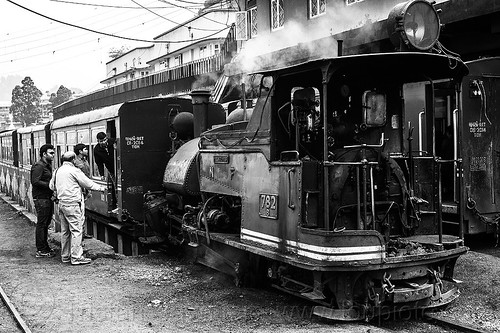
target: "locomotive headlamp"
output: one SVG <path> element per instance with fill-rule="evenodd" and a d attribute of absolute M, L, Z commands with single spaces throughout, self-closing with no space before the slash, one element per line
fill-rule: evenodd
<path fill-rule="evenodd" d="M 438 39 L 440 31 L 440 20 L 437 11 L 431 4 L 424 0 L 414 0 L 396 5 L 391 11 L 388 17 L 388 28 L 391 41 L 400 50 L 405 48 L 421 50 L 425 51 L 431 49 Z"/>

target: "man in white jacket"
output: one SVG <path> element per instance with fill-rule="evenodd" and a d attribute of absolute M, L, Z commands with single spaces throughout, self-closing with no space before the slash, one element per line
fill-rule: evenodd
<path fill-rule="evenodd" d="M 82 208 L 83 199 L 82 188 L 91 190 L 95 190 L 104 192 L 106 187 L 97 184 L 87 177 L 81 170 L 74 166 L 73 162 L 76 156 L 74 152 L 68 151 L 63 154 L 61 167 L 54 172 L 50 181 L 49 186 L 56 194 L 58 201 L 58 207 L 61 219 L 61 258 L 63 262 L 70 262 L 73 265 L 91 264 L 91 259 L 83 257 L 82 238 L 82 228 L 84 221 L 84 212 Z"/>

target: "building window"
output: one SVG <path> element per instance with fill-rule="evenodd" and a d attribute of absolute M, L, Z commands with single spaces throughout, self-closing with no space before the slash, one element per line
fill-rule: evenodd
<path fill-rule="evenodd" d="M 246 40 L 248 39 L 247 35 L 248 35 L 248 15 L 246 11 L 235 12 L 236 15 L 235 20 L 236 20 L 235 25 L 236 23 L 236 34 L 235 39 L 238 40 Z"/>
<path fill-rule="evenodd" d="M 214 44 L 214 54 L 217 55 L 220 53 L 220 48 L 219 44 Z"/>
<path fill-rule="evenodd" d="M 174 59 L 174 67 L 179 66 L 183 65 L 182 64 L 182 54 L 175 56 Z"/>
<path fill-rule="evenodd" d="M 271 27 L 273 31 L 276 30 L 283 28 L 284 24 L 285 17 L 284 16 L 284 0 L 271 0 Z"/>
<path fill-rule="evenodd" d="M 358 2 L 362 2 L 364 0 L 346 0 L 346 5 L 351 5 Z"/>
<path fill-rule="evenodd" d="M 200 48 L 199 55 L 200 59 L 201 59 L 208 56 L 207 51 L 207 46 L 201 46 Z"/>
<path fill-rule="evenodd" d="M 250 38 L 256 37 L 257 35 L 258 30 L 257 27 L 257 7 L 256 7 L 249 9 L 250 30 Z"/>
<path fill-rule="evenodd" d="M 326 0 L 309 0 L 309 8 L 310 18 L 313 18 L 321 15 L 326 13 Z"/>

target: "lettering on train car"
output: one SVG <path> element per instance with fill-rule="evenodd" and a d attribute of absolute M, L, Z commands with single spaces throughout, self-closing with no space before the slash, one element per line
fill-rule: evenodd
<path fill-rule="evenodd" d="M 487 132 L 486 127 L 486 122 L 476 121 L 472 121 L 474 122 L 469 122 L 469 132 L 472 133 L 473 133 L 474 137 L 481 137 L 482 135 L 482 133 L 486 133 Z"/>
<path fill-rule="evenodd" d="M 485 156 L 472 156 L 470 159 L 470 170 L 471 172 L 482 171 L 486 171 L 487 169 L 487 157 Z"/>
<path fill-rule="evenodd" d="M 126 193 L 131 194 L 142 194 L 144 192 L 143 187 L 144 186 L 131 186 L 126 188 Z"/>
<path fill-rule="evenodd" d="M 217 164 L 228 164 L 229 162 L 229 155 L 215 155 L 214 158 L 214 163 Z"/>
<path fill-rule="evenodd" d="M 126 144 L 127 146 L 131 146 L 132 149 L 140 149 L 144 144 L 144 136 L 132 136 L 130 137 L 125 137 Z"/>

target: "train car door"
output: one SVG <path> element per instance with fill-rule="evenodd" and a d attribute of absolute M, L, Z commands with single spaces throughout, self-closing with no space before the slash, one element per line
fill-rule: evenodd
<path fill-rule="evenodd" d="M 166 165 L 170 155 L 168 151 L 171 149 L 170 128 L 170 121 L 177 114 L 184 111 L 192 112 L 192 103 L 190 99 L 174 98 L 143 100 L 139 102 L 126 103 L 120 108 L 119 125 L 120 134 L 119 143 L 119 165 L 121 169 L 122 199 L 123 210 L 122 215 L 139 221 L 143 220 L 142 206 L 144 192 L 162 190 L 162 180 Z"/>

